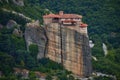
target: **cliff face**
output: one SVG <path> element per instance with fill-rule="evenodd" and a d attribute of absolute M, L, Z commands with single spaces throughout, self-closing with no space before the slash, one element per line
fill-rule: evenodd
<path fill-rule="evenodd" d="M 46 46 L 47 38 L 46 37 L 44 28 L 40 26 L 38 21 L 32 23 L 28 23 L 26 26 L 25 34 L 25 38 L 28 51 L 29 50 L 29 46 L 30 44 L 34 44 L 38 45 L 39 51 L 37 58 L 39 59 L 45 57 Z"/>
<path fill-rule="evenodd" d="M 35 23 L 28 23 L 25 32 L 25 37 L 27 45 L 28 48 L 31 43 L 36 44 L 37 44 L 39 48 L 38 58 L 40 59 L 41 58 L 46 57 L 56 62 L 61 63 L 63 64 L 66 69 L 73 72 L 74 74 L 79 76 L 82 77 L 90 76 L 92 72 L 91 63 L 91 56 L 89 43 L 89 39 L 87 35 L 87 33 L 81 33 L 81 31 L 79 25 L 66 25 L 55 22 L 56 23 L 49 23 L 44 25 L 44 28 L 39 26 L 39 23 L 37 22 L 33 22 Z"/>
<path fill-rule="evenodd" d="M 76 26 L 66 26 L 68 27 L 61 25 L 60 25 L 57 23 L 52 23 L 48 25 L 46 25 L 46 30 L 48 38 L 48 43 L 46 56 L 52 60 L 63 64 L 67 70 L 71 71 L 75 74 L 82 77 L 89 76 L 91 73 L 92 72 L 91 67 L 91 57 L 89 43 L 88 43 L 89 41 L 87 36 L 83 35 L 79 32 L 73 29 L 70 28 L 73 27 L 78 27 Z"/>

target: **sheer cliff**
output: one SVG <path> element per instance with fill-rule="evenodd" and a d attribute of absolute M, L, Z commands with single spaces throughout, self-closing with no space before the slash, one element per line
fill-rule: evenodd
<path fill-rule="evenodd" d="M 43 17 L 44 23 L 44 27 L 45 27 L 48 39 L 48 41 L 46 57 L 50 58 L 50 59 L 59 63 L 62 63 L 67 70 L 71 71 L 75 74 L 82 77 L 90 76 L 92 72 L 91 61 L 91 55 L 89 43 L 89 40 L 87 32 L 87 27 L 88 25 L 82 22 L 82 17 L 81 15 L 73 14 L 67 14 L 62 11 L 60 11 L 59 14 L 52 14 L 44 15 Z"/>
<path fill-rule="evenodd" d="M 39 52 L 38 53 L 38 57 L 36 58 L 40 58 L 38 59 L 45 57 L 44 54 L 45 56 L 46 45 L 47 41 L 47 37 L 46 37 L 44 28 L 39 25 L 39 21 L 35 21 L 37 22 L 27 23 L 25 31 L 25 38 L 28 51 L 29 49 L 30 44 L 34 44 L 38 45 Z"/>
<path fill-rule="evenodd" d="M 44 57 L 46 57 L 58 63 L 61 63 L 67 70 L 72 72 L 76 75 L 77 75 L 81 77 L 85 77 L 90 76 L 92 72 L 91 59 L 91 55 L 89 43 L 89 39 L 87 33 L 87 27 L 88 25 L 83 23 L 81 20 L 83 18 L 79 15 L 75 14 L 64 14 L 62 11 L 58 14 L 60 15 L 52 14 L 51 14 L 43 16 L 44 22 L 44 27 L 40 27 L 38 22 L 37 21 L 33 23 L 28 23 L 25 32 L 25 37 L 27 45 L 28 48 L 30 44 L 36 44 L 39 46 L 39 50 L 38 57 L 40 59 Z M 62 19 L 60 18 L 61 16 L 62 18 Z M 66 17 L 67 16 L 69 17 Z"/>
<path fill-rule="evenodd" d="M 62 63 L 65 67 L 67 70 L 71 71 L 75 74 L 79 76 L 82 76 L 83 77 L 91 75 L 92 70 L 91 65 L 91 55 L 89 45 L 88 41 L 89 43 L 88 37 L 85 37 L 87 36 L 80 34 L 82 33 L 75 31 L 77 30 L 70 29 L 64 26 L 60 25 L 56 23 L 51 23 L 53 24 L 50 24 L 46 26 L 46 31 L 48 32 L 46 32 L 48 36 L 48 43 L 46 57 L 50 58 L 50 59 L 59 63 Z"/>

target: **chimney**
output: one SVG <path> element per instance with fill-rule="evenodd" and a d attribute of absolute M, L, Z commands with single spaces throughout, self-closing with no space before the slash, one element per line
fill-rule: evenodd
<path fill-rule="evenodd" d="M 63 11 L 59 11 L 59 15 L 63 15 L 65 13 Z"/>

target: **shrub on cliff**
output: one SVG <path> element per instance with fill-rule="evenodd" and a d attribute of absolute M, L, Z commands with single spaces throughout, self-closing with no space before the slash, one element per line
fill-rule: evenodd
<path fill-rule="evenodd" d="M 34 44 L 30 44 L 29 49 L 31 56 L 34 56 L 32 57 L 37 58 L 38 50 L 38 45 Z"/>

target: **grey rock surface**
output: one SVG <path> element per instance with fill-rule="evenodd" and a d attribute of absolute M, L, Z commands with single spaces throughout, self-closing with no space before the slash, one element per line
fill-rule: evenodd
<path fill-rule="evenodd" d="M 17 25 L 16 21 L 12 20 L 9 20 L 6 26 L 8 30 L 9 29 L 10 29 L 16 26 L 17 26 Z"/>
<path fill-rule="evenodd" d="M 13 3 L 19 6 L 24 6 L 24 0 L 13 0 Z"/>
<path fill-rule="evenodd" d="M 30 49 L 28 49 L 30 44 L 34 44 L 38 45 L 39 51 L 37 58 L 39 59 L 45 57 L 46 46 L 47 40 L 45 33 L 45 32 L 44 28 L 40 26 L 38 21 L 30 23 L 29 22 L 26 26 L 25 34 L 25 38 L 27 46 L 28 51 Z"/>

